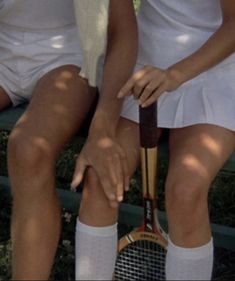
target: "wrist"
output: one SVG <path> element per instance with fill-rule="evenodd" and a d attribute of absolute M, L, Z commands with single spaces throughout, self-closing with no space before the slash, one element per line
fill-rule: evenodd
<path fill-rule="evenodd" d="M 169 75 L 172 82 L 172 84 L 173 84 L 175 89 L 179 87 L 179 86 L 185 82 L 185 77 L 183 73 L 176 67 L 174 65 L 172 66 L 167 69 L 168 75 Z"/>
<path fill-rule="evenodd" d="M 98 116 L 100 117 L 95 116 L 92 121 L 89 130 L 89 134 L 88 132 L 89 137 L 93 136 L 98 137 L 115 137 L 116 133 L 116 124 L 106 116 Z"/>

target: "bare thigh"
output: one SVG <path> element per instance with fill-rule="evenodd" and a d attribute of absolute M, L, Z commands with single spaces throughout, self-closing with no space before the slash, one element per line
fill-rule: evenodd
<path fill-rule="evenodd" d="M 12 105 L 12 103 L 9 97 L 6 93 L 4 89 L 0 86 L 0 111 L 1 111 L 6 108 Z"/>
<path fill-rule="evenodd" d="M 30 142 L 30 143 L 38 145 L 56 157 L 61 148 L 73 135 L 78 129 L 82 123 L 95 97 L 95 91 L 88 87 L 86 82 L 78 76 L 80 70 L 77 66 L 67 65 L 58 68 L 48 73 L 38 82 L 32 99 L 26 111 L 17 123 L 14 132 L 13 137 L 18 135 L 22 138 L 26 137 Z"/>
<path fill-rule="evenodd" d="M 169 171 L 168 175 L 173 181 L 184 179 L 186 178 L 189 181 L 200 179 L 205 180 L 206 183 L 210 184 L 226 161 L 234 151 L 235 147 L 235 136 L 234 132 L 218 126 L 210 125 L 197 125 L 179 129 L 170 130 L 170 141 L 169 139 L 170 150 Z"/>

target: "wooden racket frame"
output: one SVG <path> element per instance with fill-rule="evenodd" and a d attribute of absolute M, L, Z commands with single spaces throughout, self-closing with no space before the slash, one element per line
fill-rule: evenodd
<path fill-rule="evenodd" d="M 157 160 L 158 156 L 157 137 L 156 127 L 157 128 L 156 114 L 157 104 L 153 104 L 146 108 L 139 108 L 140 118 L 140 138 L 141 146 L 140 150 L 141 154 L 141 166 L 142 182 L 144 205 L 144 213 L 145 211 L 144 220 L 142 226 L 134 230 L 120 239 L 118 245 L 118 253 L 129 244 L 135 241 L 142 240 L 144 239 L 158 244 L 167 250 L 167 236 L 160 226 L 157 215 L 156 199 L 157 175 Z"/>

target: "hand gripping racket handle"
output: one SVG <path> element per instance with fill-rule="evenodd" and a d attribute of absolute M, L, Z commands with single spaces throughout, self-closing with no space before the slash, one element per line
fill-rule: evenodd
<path fill-rule="evenodd" d="M 153 148 L 157 146 L 157 136 L 156 132 L 157 124 L 157 105 L 158 104 L 154 103 L 149 106 L 145 108 L 139 107 L 139 111 L 140 129 L 140 141 L 141 147 L 146 148 Z"/>

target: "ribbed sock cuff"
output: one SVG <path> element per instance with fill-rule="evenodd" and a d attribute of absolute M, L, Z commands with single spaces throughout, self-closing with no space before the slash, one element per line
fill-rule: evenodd
<path fill-rule="evenodd" d="M 82 223 L 78 218 L 77 220 L 76 229 L 77 233 L 78 231 L 81 232 L 96 236 L 111 236 L 116 234 L 117 232 L 117 223 L 114 224 L 109 226 L 99 227 L 90 226 Z"/>
<path fill-rule="evenodd" d="M 211 237 L 211 240 L 206 244 L 199 247 L 190 248 L 186 248 L 180 247 L 176 245 L 171 241 L 169 237 L 168 238 L 168 252 L 172 254 L 170 255 L 174 255 L 182 259 L 199 259 L 204 258 L 211 255 L 211 253 L 213 250 L 213 240 Z"/>

